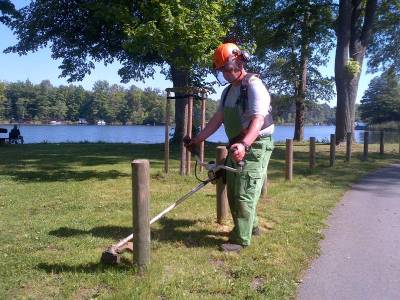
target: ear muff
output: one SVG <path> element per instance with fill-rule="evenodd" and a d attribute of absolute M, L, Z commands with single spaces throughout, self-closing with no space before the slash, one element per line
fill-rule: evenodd
<path fill-rule="evenodd" d="M 250 56 L 249 52 L 245 51 L 241 51 L 241 57 L 244 62 L 246 62 L 250 61 Z"/>
<path fill-rule="evenodd" d="M 235 49 L 234 51 L 233 49 L 233 54 L 237 57 L 243 62 L 248 62 L 250 60 L 250 56 L 249 52 L 245 51 L 246 50 L 241 50 Z"/>

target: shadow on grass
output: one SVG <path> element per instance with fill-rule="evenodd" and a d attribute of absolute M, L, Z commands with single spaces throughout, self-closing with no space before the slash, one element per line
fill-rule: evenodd
<path fill-rule="evenodd" d="M 63 263 L 59 264 L 39 263 L 36 267 L 37 269 L 42 270 L 50 274 L 57 274 L 69 272 L 70 273 L 100 273 L 105 271 L 111 269 L 126 271 L 132 270 L 132 262 L 121 257 L 121 263 L 117 265 L 110 265 L 104 264 L 100 262 L 96 263 L 92 263 L 77 265 L 69 265 Z"/>
<path fill-rule="evenodd" d="M 187 247 L 214 247 L 220 244 L 223 240 L 224 233 L 206 230 L 187 230 L 185 229 L 196 225 L 196 220 L 176 219 L 171 219 L 163 217 L 159 222 L 163 227 L 151 230 L 151 240 L 168 243 L 175 242 L 182 242 Z M 103 238 L 111 238 L 116 240 L 124 238 L 132 233 L 132 228 L 119 226 L 98 226 L 100 227 L 95 227 L 89 230 L 85 230 L 65 227 L 60 227 L 60 228 L 49 232 L 49 235 L 57 236 L 61 238 L 66 237 L 71 237 L 81 235 L 90 235 Z"/>
<path fill-rule="evenodd" d="M 68 180 L 81 181 L 91 179 L 106 180 L 130 175 L 115 170 L 103 171 L 105 167 L 123 163 L 129 168 L 130 162 L 135 159 L 141 158 L 145 158 L 150 160 L 152 168 L 162 168 L 163 162 L 164 144 L 145 145 L 125 144 L 48 144 L 44 145 L 38 144 L 31 144 L 29 145 L 17 145 L 18 147 L 4 147 L 0 164 L 0 176 L 9 176 L 16 181 L 29 182 L 43 181 L 46 182 L 63 181 Z M 174 145 L 171 148 L 171 159 L 178 159 L 178 147 Z M 92 170 L 95 166 L 103 167 L 102 171 Z M 91 170 L 85 170 L 86 167 L 91 167 Z"/>
<path fill-rule="evenodd" d="M 72 181 L 82 181 L 92 179 L 96 179 L 100 181 L 111 179 L 116 179 L 122 177 L 128 177 L 131 175 L 124 173 L 120 172 L 116 170 L 104 171 L 95 171 L 91 170 L 83 171 L 77 171 L 67 170 L 62 170 L 35 171 L 16 171 L 8 173 L 14 180 L 24 182 L 43 182 Z"/>

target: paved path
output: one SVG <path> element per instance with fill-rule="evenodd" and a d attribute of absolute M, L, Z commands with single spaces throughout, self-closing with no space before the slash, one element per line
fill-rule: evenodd
<path fill-rule="evenodd" d="M 342 200 L 333 211 L 328 220 L 329 227 L 325 232 L 325 238 L 321 243 L 321 256 L 313 262 L 311 268 L 307 271 L 299 288 L 297 299 L 306 300 L 350 299 L 355 300 L 380 299 L 400 299 L 400 164 L 395 164 L 365 177 L 343 196 Z"/>

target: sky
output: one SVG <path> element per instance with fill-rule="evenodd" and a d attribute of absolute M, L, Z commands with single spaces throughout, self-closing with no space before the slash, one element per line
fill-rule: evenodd
<path fill-rule="evenodd" d="M 51 52 L 49 48 L 40 49 L 36 52 L 21 56 L 17 54 L 7 54 L 3 53 L 4 49 L 15 44 L 17 41 L 11 30 L 0 23 L 0 81 L 12 82 L 30 80 L 32 83 L 37 84 L 44 80 L 48 79 L 54 86 L 65 85 L 69 84 L 66 78 L 59 78 L 61 71 L 58 67 L 62 62 L 51 58 Z M 136 81 L 131 81 L 126 84 L 120 83 L 120 79 L 117 72 L 121 65 L 117 62 L 106 66 L 101 63 L 95 63 L 95 69 L 81 81 L 72 83 L 75 85 L 81 85 L 87 90 L 91 90 L 95 82 L 99 80 L 106 80 L 111 84 L 119 84 L 126 87 L 133 85 L 143 89 L 144 87 L 156 88 L 164 90 L 173 86 L 171 81 L 165 79 L 165 76 L 157 72 L 154 78 L 147 78 L 144 82 Z M 359 103 L 370 81 L 376 75 L 370 74 L 366 74 L 366 66 L 364 60 L 363 70 L 360 80 L 357 103 Z M 334 49 L 330 55 L 330 60 L 327 66 L 320 68 L 322 74 L 328 76 L 334 76 Z M 223 88 L 215 85 L 216 94 L 211 94 L 209 98 L 218 99 Z M 30 1 L 19 0 L 13 2 L 17 9 L 25 5 Z M 331 106 L 337 106 L 335 97 L 329 104 Z"/>

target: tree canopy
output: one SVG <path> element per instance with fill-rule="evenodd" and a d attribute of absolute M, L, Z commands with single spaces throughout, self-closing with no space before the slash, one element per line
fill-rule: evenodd
<path fill-rule="evenodd" d="M 275 93 L 282 95 L 286 95 L 296 103 L 296 125 L 294 137 L 297 141 L 303 139 L 303 130 L 305 119 L 306 101 L 311 102 L 321 100 L 330 100 L 333 95 L 333 79 L 322 76 L 317 68 L 328 63 L 328 54 L 334 45 L 334 11 L 331 1 L 284 0 L 276 1 L 264 1 L 255 0 L 251 1 L 242 1 L 242 8 L 237 11 L 239 21 L 237 30 L 243 33 L 240 38 L 256 46 L 255 53 L 257 58 L 252 67 L 260 73 L 267 83 L 270 90 Z"/>
<path fill-rule="evenodd" d="M 106 64 L 116 61 L 121 62 L 123 66 L 119 71 L 123 81 L 127 82 L 131 79 L 140 80 L 154 75 L 156 66 L 161 67 L 166 75 L 170 77 L 170 67 L 198 71 L 196 75 L 204 75 L 198 67 L 204 68 L 209 66 L 212 51 L 226 33 L 231 22 L 227 17 L 234 1 L 219 0 L 151 1 L 129 1 L 125 0 L 109 1 L 102 0 L 96 1 L 55 1 L 33 1 L 27 6 L 18 11 L 19 17 L 5 23 L 13 30 L 19 42 L 5 51 L 26 54 L 30 51 L 35 51 L 44 46 L 50 46 L 53 59 L 61 59 L 61 75 L 71 81 L 80 80 L 94 68 L 94 62 L 102 61 Z"/>
<path fill-rule="evenodd" d="M 396 75 L 394 69 L 389 69 L 380 76 L 372 79 L 361 101 L 360 110 L 362 119 L 371 124 L 373 124 L 391 121 L 400 121 L 400 77 Z"/>

